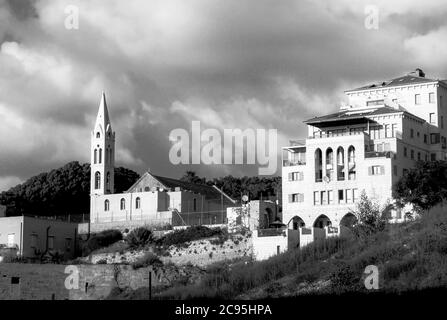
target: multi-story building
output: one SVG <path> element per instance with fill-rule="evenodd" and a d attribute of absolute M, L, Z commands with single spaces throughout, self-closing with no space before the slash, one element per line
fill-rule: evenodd
<path fill-rule="evenodd" d="M 283 190 L 283 220 L 291 230 L 302 227 L 340 230 L 338 227 L 352 224 L 354 217 L 351 213 L 362 191 L 369 197 L 383 204 L 393 204 L 392 187 L 418 160 L 446 160 L 446 146 L 447 128 L 444 123 L 447 116 L 447 81 L 428 79 L 422 70 L 417 70 L 399 78 L 346 91 L 348 103 L 340 108 L 339 112 L 310 119 L 304 122 L 308 128 L 308 137 L 304 140 L 291 141 L 290 146 L 283 148 L 282 186 Z M 394 208 L 391 212 L 391 221 L 398 222 L 404 219 L 401 209 Z"/>

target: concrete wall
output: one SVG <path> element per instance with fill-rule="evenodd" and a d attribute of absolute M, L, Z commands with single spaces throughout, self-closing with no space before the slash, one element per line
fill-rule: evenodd
<path fill-rule="evenodd" d="M 269 258 L 279 253 L 285 252 L 288 248 L 288 229 L 279 229 L 280 234 L 275 236 L 262 236 L 260 230 L 254 230 L 252 235 L 253 247 L 253 253 L 256 260 L 264 260 Z"/>

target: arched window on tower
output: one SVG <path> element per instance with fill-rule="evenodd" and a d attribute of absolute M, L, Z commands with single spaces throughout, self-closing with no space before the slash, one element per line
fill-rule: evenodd
<path fill-rule="evenodd" d="M 100 147 L 99 152 L 99 162 L 101 165 L 102 161 L 102 150 Z"/>
<path fill-rule="evenodd" d="M 120 202 L 120 208 L 121 210 L 125 210 L 126 205 L 125 204 L 125 200 L 123 197 Z"/>
<path fill-rule="evenodd" d="M 111 192 L 110 185 L 110 172 L 107 172 L 106 177 L 106 191 Z"/>
<path fill-rule="evenodd" d="M 94 152 L 94 164 L 98 163 L 97 162 L 97 149 L 95 149 Z"/>
<path fill-rule="evenodd" d="M 96 137 L 96 138 L 100 138 L 100 132 L 97 132 Z"/>
<path fill-rule="evenodd" d="M 138 197 L 136 198 L 135 207 L 136 209 L 140 209 L 141 207 L 141 201 L 140 197 Z"/>
<path fill-rule="evenodd" d="M 100 172 L 96 172 L 95 175 L 95 189 L 100 189 L 101 187 L 101 176 Z"/>
<path fill-rule="evenodd" d="M 104 205 L 104 211 L 109 211 L 110 209 L 110 204 L 109 200 L 105 200 Z"/>

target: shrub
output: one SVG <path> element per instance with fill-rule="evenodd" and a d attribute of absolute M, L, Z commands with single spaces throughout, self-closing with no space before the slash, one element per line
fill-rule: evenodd
<path fill-rule="evenodd" d="M 122 240 L 122 233 L 118 230 L 106 230 L 96 234 L 92 234 L 85 244 L 82 249 L 83 257 L 98 249 L 110 246 L 112 244 Z"/>
<path fill-rule="evenodd" d="M 149 243 L 153 241 L 153 235 L 151 230 L 145 227 L 140 227 L 133 230 L 127 235 L 126 240 L 126 241 L 131 248 L 138 248 L 144 246 Z"/>
<path fill-rule="evenodd" d="M 105 259 L 101 259 L 96 262 L 96 264 L 107 264 L 107 259 L 103 258 Z"/>
<path fill-rule="evenodd" d="M 334 264 L 333 269 L 330 275 L 331 286 L 334 291 L 339 293 L 343 292 L 354 291 L 359 291 L 360 288 L 361 290 L 360 281 L 362 273 L 349 263 L 342 261 L 340 261 Z"/>
<path fill-rule="evenodd" d="M 165 246 L 178 245 L 185 247 L 187 242 L 215 236 L 224 237 L 225 232 L 220 228 L 215 228 L 211 229 L 203 226 L 193 226 L 195 227 L 190 227 L 186 229 L 180 230 L 175 231 L 168 234 L 159 240 L 160 244 Z"/>
<path fill-rule="evenodd" d="M 158 256 L 151 252 L 147 252 L 146 254 L 132 263 L 132 267 L 135 269 L 142 268 L 152 265 L 161 265 L 163 264 L 159 258 L 158 257 Z"/>

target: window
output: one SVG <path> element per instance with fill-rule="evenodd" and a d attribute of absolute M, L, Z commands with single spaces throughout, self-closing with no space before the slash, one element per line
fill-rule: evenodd
<path fill-rule="evenodd" d="M 429 116 L 429 123 L 434 124 L 436 123 L 435 114 L 436 113 L 430 113 Z"/>
<path fill-rule="evenodd" d="M 290 194 L 289 197 L 289 202 L 303 202 L 304 200 L 304 195 L 300 193 L 295 193 L 297 194 Z"/>
<path fill-rule="evenodd" d="M 110 204 L 109 200 L 105 200 L 104 203 L 104 211 L 109 211 L 110 209 Z"/>
<path fill-rule="evenodd" d="M 125 204 L 125 200 L 123 197 L 120 201 L 120 208 L 121 210 L 125 210 L 126 206 Z"/>
<path fill-rule="evenodd" d="M 95 175 L 95 189 L 100 189 L 101 187 L 101 176 L 100 172 L 96 172 Z"/>
<path fill-rule="evenodd" d="M 428 138 L 427 134 L 424 134 L 424 143 L 428 144 Z"/>
<path fill-rule="evenodd" d="M 333 196 L 333 191 L 331 190 L 329 191 L 328 192 L 328 202 L 329 204 L 333 204 L 334 201 Z"/>
<path fill-rule="evenodd" d="M 421 154 L 419 151 L 417 154 L 417 160 L 420 161 L 421 159 Z"/>
<path fill-rule="evenodd" d="M 437 154 L 433 153 L 431 155 L 431 161 L 436 161 L 436 155 Z"/>
<path fill-rule="evenodd" d="M 411 150 L 411 154 L 410 158 L 413 159 L 414 159 L 414 150 Z"/>
<path fill-rule="evenodd" d="M 352 203 L 352 195 L 353 197 L 352 189 L 346 189 L 346 203 Z"/>
<path fill-rule="evenodd" d="M 413 138 L 414 138 L 414 130 L 412 129 L 410 129 L 410 137 Z"/>
<path fill-rule="evenodd" d="M 290 181 L 302 181 L 304 177 L 303 172 L 292 172 L 288 174 L 289 180 Z"/>
<path fill-rule="evenodd" d="M 100 132 L 97 132 L 96 137 L 96 138 L 100 138 Z"/>
<path fill-rule="evenodd" d="M 407 157 L 407 147 L 404 147 L 404 157 Z"/>
<path fill-rule="evenodd" d="M 440 143 L 440 134 L 438 133 L 431 133 L 430 136 L 430 140 L 431 144 L 435 144 Z"/>
<path fill-rule="evenodd" d="M 111 185 L 110 176 L 110 172 L 107 172 L 106 177 L 106 190 L 108 191 L 112 191 L 110 190 L 111 188 L 110 183 Z"/>
<path fill-rule="evenodd" d="M 320 199 L 320 195 L 319 191 L 315 191 L 314 194 L 314 205 L 320 205 L 321 203 Z"/>
<path fill-rule="evenodd" d="M 97 162 L 97 149 L 95 149 L 94 152 L 94 164 L 98 163 Z"/>
<path fill-rule="evenodd" d="M 377 165 L 369 167 L 369 175 L 383 175 L 384 173 L 384 166 Z"/>
<path fill-rule="evenodd" d="M 65 241 L 65 250 L 69 252 L 70 250 L 71 252 L 71 247 L 72 239 L 70 238 L 66 238 Z"/>
<path fill-rule="evenodd" d="M 193 200 L 193 211 L 197 211 L 197 200 L 195 197 Z"/>
<path fill-rule="evenodd" d="M 415 103 L 416 105 L 420 105 L 421 103 L 421 95 L 419 94 L 415 94 Z"/>
<path fill-rule="evenodd" d="M 345 203 L 344 192 L 344 190 L 338 190 L 338 200 L 340 204 Z"/>
<path fill-rule="evenodd" d="M 384 104 L 384 100 L 382 99 L 383 100 L 379 100 L 367 101 L 367 106 L 383 105 Z"/>
<path fill-rule="evenodd" d="M 31 234 L 30 241 L 30 247 L 33 249 L 37 249 L 37 245 L 38 235 L 36 234 Z"/>
<path fill-rule="evenodd" d="M 348 150 L 348 163 L 352 163 L 355 162 L 355 148 L 352 146 L 350 146 Z"/>
<path fill-rule="evenodd" d="M 135 203 L 135 207 L 136 209 L 140 209 L 141 207 L 141 201 L 140 197 L 137 197 Z"/>
<path fill-rule="evenodd" d="M 358 199 L 358 189 L 353 189 L 353 202 L 356 202 Z"/>
<path fill-rule="evenodd" d="M 436 93 L 433 92 L 429 93 L 429 103 L 433 104 L 434 102 L 435 104 L 435 94 Z"/>
<path fill-rule="evenodd" d="M 48 250 L 53 250 L 54 248 L 55 237 L 53 236 L 48 236 Z"/>
<path fill-rule="evenodd" d="M 393 137 L 393 134 L 391 125 L 387 124 L 386 126 L 385 124 L 385 136 L 386 138 L 390 138 Z"/>
<path fill-rule="evenodd" d="M 323 205 L 327 205 L 328 203 L 327 192 L 325 191 L 321 191 L 321 204 Z"/>
<path fill-rule="evenodd" d="M 101 165 L 102 161 L 102 150 L 100 147 L 99 152 L 99 159 L 98 163 L 100 163 Z"/>

